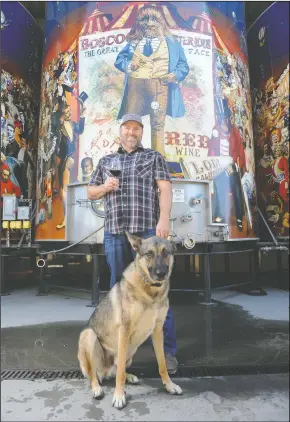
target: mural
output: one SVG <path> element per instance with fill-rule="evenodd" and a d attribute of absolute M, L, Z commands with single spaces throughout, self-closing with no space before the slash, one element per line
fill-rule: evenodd
<path fill-rule="evenodd" d="M 39 109 L 41 62 L 43 39 L 43 34 L 41 29 L 24 7 L 18 2 L 1 2 L 1 196 L 12 194 L 22 198 L 36 199 L 36 168 L 38 119 Z"/>
<path fill-rule="evenodd" d="M 283 3 L 276 2 L 260 16 L 250 29 L 248 36 L 253 98 L 254 134 L 256 155 L 256 175 L 258 195 L 258 204 L 266 220 L 276 237 L 289 237 L 289 42 L 289 2 Z M 265 225 L 261 224 L 261 238 L 266 239 L 268 235 Z"/>
<path fill-rule="evenodd" d="M 119 121 L 125 113 L 132 112 L 142 115 L 144 126 L 143 146 L 156 149 L 166 157 L 172 177 L 212 181 L 213 223 L 229 223 L 230 238 L 256 238 L 256 196 L 252 117 L 244 17 L 244 6 L 242 2 L 95 2 L 48 2 L 45 34 L 46 36 L 42 82 L 40 131 L 37 186 L 38 194 L 38 217 L 36 235 L 38 240 L 65 239 L 65 214 L 66 184 L 78 181 L 87 181 L 102 155 L 118 150 Z"/>

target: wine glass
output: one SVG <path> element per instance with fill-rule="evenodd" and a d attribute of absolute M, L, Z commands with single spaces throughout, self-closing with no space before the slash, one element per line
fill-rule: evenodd
<path fill-rule="evenodd" d="M 106 165 L 106 169 L 110 172 L 112 176 L 118 179 L 120 183 L 120 179 L 122 172 L 122 167 L 121 162 L 118 156 L 114 156 Z"/>

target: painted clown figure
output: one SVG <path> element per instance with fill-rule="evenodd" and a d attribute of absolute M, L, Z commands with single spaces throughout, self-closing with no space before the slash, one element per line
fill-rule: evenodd
<path fill-rule="evenodd" d="M 121 107 L 118 115 L 118 119 L 122 118 L 124 114 L 133 113 L 140 115 L 150 115 L 152 148 L 165 155 L 164 140 L 164 130 L 166 115 L 176 118 L 185 116 L 185 108 L 179 83 L 185 79 L 189 71 L 189 67 L 181 44 L 175 40 L 158 8 L 152 5 L 146 5 L 139 9 L 135 22 L 127 37 L 128 43 L 118 55 L 115 62 L 115 67 L 125 73 L 125 83 Z"/>
<path fill-rule="evenodd" d="M 288 161 L 286 157 L 285 158 L 283 148 L 281 145 L 277 145 L 275 151 L 275 161 L 273 167 L 274 179 L 278 184 L 278 192 L 281 198 L 283 199 L 284 203 L 287 203 L 288 199 L 289 191 L 288 187 L 289 179 L 289 174 Z"/>

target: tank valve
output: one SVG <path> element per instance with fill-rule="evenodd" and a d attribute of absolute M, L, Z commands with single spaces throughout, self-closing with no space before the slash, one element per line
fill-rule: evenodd
<path fill-rule="evenodd" d="M 196 242 L 194 238 L 192 237 L 187 237 L 183 242 L 183 246 L 187 249 L 193 249 L 195 246 Z"/>
<path fill-rule="evenodd" d="M 193 217 L 191 214 L 189 214 L 182 216 L 181 219 L 182 222 L 187 222 L 192 221 Z"/>
<path fill-rule="evenodd" d="M 193 205 L 197 205 L 202 203 L 202 199 L 200 198 L 194 198 L 193 200 L 192 198 L 192 203 Z"/>

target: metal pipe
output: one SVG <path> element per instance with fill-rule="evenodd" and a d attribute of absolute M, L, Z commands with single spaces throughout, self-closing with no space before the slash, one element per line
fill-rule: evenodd
<path fill-rule="evenodd" d="M 289 248 L 285 246 L 281 246 L 280 245 L 276 246 L 266 246 L 259 249 L 263 252 L 267 252 L 272 250 L 279 251 L 289 251 Z"/>
<path fill-rule="evenodd" d="M 258 209 L 258 211 L 261 217 L 269 232 L 276 246 L 278 245 L 278 243 L 268 224 L 263 215 L 259 207 L 257 207 Z"/>
<path fill-rule="evenodd" d="M 17 247 L 20 248 L 22 244 L 26 233 L 24 232 L 22 235 Z"/>

